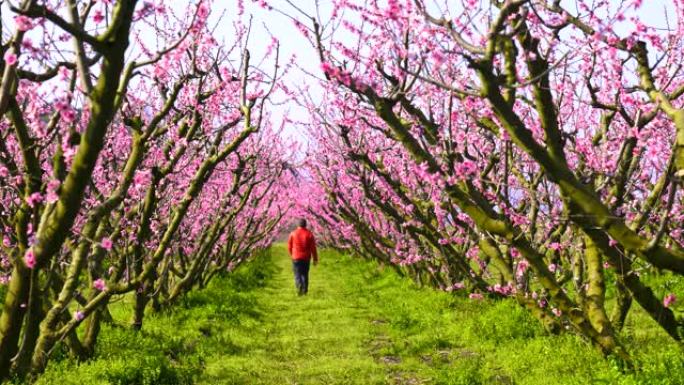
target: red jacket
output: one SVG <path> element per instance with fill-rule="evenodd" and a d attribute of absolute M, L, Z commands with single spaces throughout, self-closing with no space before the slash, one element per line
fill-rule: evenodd
<path fill-rule="evenodd" d="M 299 227 L 290 234 L 288 241 L 288 250 L 293 260 L 308 260 L 313 256 L 314 261 L 318 261 L 318 258 L 315 241 L 313 234 L 305 228 Z"/>

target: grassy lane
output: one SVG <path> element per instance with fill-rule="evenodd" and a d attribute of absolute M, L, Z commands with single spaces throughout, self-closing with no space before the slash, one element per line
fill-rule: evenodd
<path fill-rule="evenodd" d="M 321 253 L 322 263 L 311 271 L 310 294 L 305 297 L 296 297 L 289 259 L 283 246 L 275 245 L 269 254 L 212 283 L 207 289 L 190 293 L 173 311 L 149 315 L 141 333 L 126 328 L 132 304 L 124 297 L 110 307 L 117 323 L 103 328 L 96 359 L 79 365 L 66 358 L 51 363 L 40 384 L 295 384 L 453 384 L 681 384 L 684 377 L 684 360 L 680 351 L 639 310 L 629 317 L 625 340 L 642 370 L 638 375 L 622 375 L 610 360 L 605 360 L 579 339 L 571 335 L 547 336 L 530 316 L 511 301 L 472 301 L 457 295 L 419 288 L 387 269 L 329 251 Z"/>
<path fill-rule="evenodd" d="M 205 374 L 201 383 L 242 384 L 341 384 L 358 383 L 362 378 L 365 383 L 386 383 L 384 366 L 368 354 L 368 343 L 373 337 L 370 320 L 374 311 L 372 304 L 365 298 L 359 296 L 359 291 L 349 282 L 348 270 L 341 266 L 342 260 L 330 258 L 330 253 L 323 252 L 321 256 L 324 263 L 311 269 L 309 296 L 302 297 L 296 296 L 289 259 L 283 246 L 275 246 L 272 252 L 277 271 L 267 285 L 257 293 L 258 305 L 264 316 L 242 324 L 243 327 L 229 331 L 230 340 L 244 348 L 236 354 L 217 355 L 207 366 Z"/>

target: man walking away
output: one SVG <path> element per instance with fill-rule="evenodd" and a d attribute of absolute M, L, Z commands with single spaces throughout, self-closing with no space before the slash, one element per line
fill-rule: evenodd
<path fill-rule="evenodd" d="M 307 228 L 307 223 L 305 219 L 300 219 L 298 223 L 298 228 L 291 233 L 288 240 L 288 250 L 293 262 L 293 268 L 295 279 L 295 283 L 299 296 L 307 294 L 308 290 L 308 277 L 311 257 L 313 257 L 313 262 L 316 266 L 318 262 L 318 258 L 314 236 Z"/>

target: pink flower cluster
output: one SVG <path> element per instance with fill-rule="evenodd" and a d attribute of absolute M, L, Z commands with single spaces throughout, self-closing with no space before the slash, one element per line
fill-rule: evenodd
<path fill-rule="evenodd" d="M 6 64 L 10 66 L 14 66 L 17 62 L 18 58 L 17 56 L 12 50 L 8 50 L 4 55 L 4 60 Z"/>
<path fill-rule="evenodd" d="M 33 192 L 26 200 L 26 202 L 29 207 L 34 208 L 41 203 L 42 203 L 44 198 L 42 194 L 38 192 Z"/>
<path fill-rule="evenodd" d="M 523 276 L 529 267 L 529 263 L 528 261 L 523 259 L 518 262 L 516 266 L 516 276 L 519 278 Z"/>
<path fill-rule="evenodd" d="M 664 297 L 663 302 L 663 306 L 667 308 L 669 308 L 675 303 L 677 299 L 675 295 L 676 294 L 670 293 Z"/>
<path fill-rule="evenodd" d="M 99 278 L 94 281 L 93 282 L 93 288 L 97 289 L 95 290 L 103 291 L 107 289 L 104 279 L 100 278 Z"/>
<path fill-rule="evenodd" d="M 358 89 L 363 93 L 366 89 L 366 85 L 361 82 L 357 79 L 354 79 L 350 73 L 337 67 L 329 63 L 325 62 L 320 65 L 322 70 L 328 77 L 348 87 L 354 87 Z"/>
<path fill-rule="evenodd" d="M 510 283 L 505 284 L 507 285 L 502 285 L 498 283 L 494 285 L 487 288 L 490 292 L 492 292 L 497 293 L 503 296 L 510 296 L 515 294 L 516 292 L 516 288 Z"/>
<path fill-rule="evenodd" d="M 49 203 L 54 203 L 59 199 L 58 192 L 59 189 L 61 185 L 61 181 L 57 180 L 54 179 L 49 182 L 47 186 L 46 201 Z"/>
<path fill-rule="evenodd" d="M 14 17 L 14 21 L 16 25 L 18 30 L 24 32 L 29 30 L 33 28 L 34 26 L 32 20 L 28 17 L 22 15 L 18 15 Z"/>
<path fill-rule="evenodd" d="M 100 244 L 103 249 L 108 250 L 108 251 L 112 249 L 113 243 L 111 239 L 106 237 L 101 240 Z"/>
<path fill-rule="evenodd" d="M 29 269 L 33 269 L 35 266 L 37 262 L 34 252 L 32 248 L 31 248 L 26 251 L 26 252 L 23 259 L 24 263 Z"/>
<path fill-rule="evenodd" d="M 457 290 L 461 290 L 461 289 L 465 288 L 465 284 L 462 282 L 457 282 L 452 285 L 445 288 L 445 291 L 449 292 Z"/>

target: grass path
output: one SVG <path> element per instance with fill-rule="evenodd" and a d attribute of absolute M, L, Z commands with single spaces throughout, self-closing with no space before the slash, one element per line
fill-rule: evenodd
<path fill-rule="evenodd" d="M 299 298 L 295 293 L 290 260 L 283 245 L 276 245 L 271 249 L 273 271 L 262 287 L 252 290 L 256 316 L 242 319 L 238 327 L 226 329 L 227 347 L 207 360 L 200 384 L 316 384 L 394 384 L 398 385 L 431 384 L 457 385 L 500 384 L 605 384 L 669 383 L 680 374 L 681 357 L 667 349 L 644 350 L 651 371 L 635 379 L 621 375 L 615 367 L 577 337 L 571 335 L 549 336 L 542 331 L 539 323 L 512 301 L 482 302 L 418 287 L 388 270 L 329 251 L 322 252 L 320 265 L 311 269 L 309 296 Z M 640 347 L 666 338 L 641 325 L 642 338 L 635 334 L 633 343 Z M 643 318 L 631 321 L 643 323 Z"/>
<path fill-rule="evenodd" d="M 245 323 L 241 329 L 234 331 L 231 336 L 235 342 L 245 348 L 219 357 L 206 368 L 204 383 L 297 384 L 334 384 L 367 383 L 386 383 L 387 371 L 386 365 L 369 354 L 369 346 L 375 336 L 372 326 L 376 312 L 368 298 L 364 298 L 359 287 L 351 287 L 347 269 L 341 268 L 339 259 L 330 259 L 330 254 L 325 252 L 321 254 L 322 264 L 311 268 L 309 296 L 300 297 L 295 294 L 290 262 L 283 245 L 277 245 L 272 252 L 276 271 L 265 287 L 256 292 L 257 307 L 262 315 Z"/>

